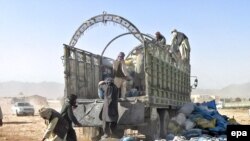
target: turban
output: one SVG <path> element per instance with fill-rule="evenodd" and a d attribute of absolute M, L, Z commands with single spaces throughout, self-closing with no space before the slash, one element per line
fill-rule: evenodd
<path fill-rule="evenodd" d="M 38 111 L 40 116 L 45 119 L 49 119 L 51 117 L 52 113 L 52 109 L 51 108 L 47 108 L 43 107 L 44 108 L 39 109 L 39 111 Z"/>

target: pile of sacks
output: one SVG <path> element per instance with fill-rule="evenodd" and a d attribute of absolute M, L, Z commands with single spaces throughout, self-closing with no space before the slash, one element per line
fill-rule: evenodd
<path fill-rule="evenodd" d="M 231 119 L 224 115 L 220 115 L 216 108 L 216 105 L 214 100 L 209 102 L 208 102 L 200 104 L 201 103 L 188 103 L 179 109 L 177 116 L 173 117 L 169 123 L 168 130 L 167 140 L 174 141 L 184 141 L 188 140 L 197 141 L 201 139 L 205 141 L 208 140 L 216 140 L 221 141 L 226 140 L 226 136 L 227 126 L 228 125 L 238 124 L 233 117 L 232 119 Z"/>

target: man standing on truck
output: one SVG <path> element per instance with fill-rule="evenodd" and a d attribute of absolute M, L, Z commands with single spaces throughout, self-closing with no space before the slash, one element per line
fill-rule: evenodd
<path fill-rule="evenodd" d="M 40 109 L 39 110 L 39 115 L 45 120 L 47 124 L 47 128 L 44 134 L 42 141 L 46 141 L 44 140 L 49 139 L 51 141 L 65 141 L 66 139 L 67 134 L 68 130 L 68 123 L 58 112 L 53 109 L 49 108 L 44 108 L 44 107 Z"/>
<path fill-rule="evenodd" d="M 175 52 L 180 52 L 181 56 L 181 59 L 184 63 L 185 65 L 188 61 L 189 63 L 190 47 L 189 43 L 188 38 L 184 33 L 180 32 L 175 29 L 171 32 L 172 34 L 172 38 L 171 42 L 170 46 L 171 44 L 171 49 L 170 49 L 171 51 L 177 53 Z"/>
<path fill-rule="evenodd" d="M 120 92 L 119 97 L 123 97 L 124 98 L 126 94 L 126 90 L 127 82 L 125 81 L 130 80 L 130 77 L 128 73 L 124 59 L 125 55 L 123 52 L 120 52 L 116 60 L 115 60 L 113 64 L 114 78 L 114 83 L 117 87 L 118 88 L 121 90 L 121 94 Z"/>
<path fill-rule="evenodd" d="M 134 50 L 133 55 L 135 56 L 134 59 L 135 63 L 134 61 L 134 76 L 133 81 L 134 79 L 134 86 L 132 86 L 138 90 L 138 91 L 142 91 L 144 86 L 143 87 L 144 75 L 144 67 L 143 63 L 144 59 L 143 50 L 142 48 L 138 48 Z"/>
<path fill-rule="evenodd" d="M 164 36 L 158 31 L 154 34 L 156 35 L 156 40 L 159 45 L 165 45 L 166 44 L 166 40 Z"/>
<path fill-rule="evenodd" d="M 104 134 L 102 137 L 102 139 L 109 138 L 107 137 L 112 136 L 116 126 L 118 118 L 118 89 L 114 83 L 112 78 L 108 77 L 110 78 L 106 78 L 105 81 L 103 81 L 99 82 L 99 86 L 103 88 L 102 89 L 104 92 L 104 99 L 103 108 L 100 116 L 103 122 L 103 130 Z"/>
<path fill-rule="evenodd" d="M 65 140 L 70 141 L 77 141 L 77 139 L 75 131 L 72 126 L 72 122 L 77 126 L 81 126 L 81 125 L 77 120 L 73 113 L 73 109 L 77 107 L 76 102 L 77 96 L 74 94 L 70 94 L 66 99 L 66 100 L 63 106 L 61 111 L 61 115 L 68 121 L 69 125 L 69 129 L 67 135 L 67 139 Z"/>

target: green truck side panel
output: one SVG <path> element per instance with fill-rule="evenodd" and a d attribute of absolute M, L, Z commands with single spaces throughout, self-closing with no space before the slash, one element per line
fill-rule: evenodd
<path fill-rule="evenodd" d="M 164 49 L 158 48 L 151 45 L 146 44 L 144 48 L 144 72 L 145 88 L 146 100 L 149 106 L 158 107 L 178 106 L 182 105 L 187 102 L 190 102 L 190 94 L 191 90 L 190 83 L 190 67 L 183 69 L 177 68 L 172 61 L 168 53 L 165 52 Z M 65 45 L 65 53 L 64 57 L 65 71 L 65 81 L 66 85 L 65 90 L 65 95 L 74 94 L 78 95 L 78 99 L 97 99 L 98 97 L 97 90 L 98 86 L 98 82 L 102 79 L 104 75 L 112 75 L 112 61 L 108 62 L 110 64 L 101 64 L 101 57 L 86 51 Z"/>

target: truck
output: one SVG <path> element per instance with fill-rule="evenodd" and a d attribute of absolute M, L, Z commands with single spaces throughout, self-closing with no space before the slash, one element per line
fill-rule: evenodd
<path fill-rule="evenodd" d="M 113 41 L 127 35 L 132 35 L 139 41 L 139 45 L 133 48 L 126 57 L 127 66 L 130 74 L 133 76 L 133 81 L 129 81 L 127 87 L 128 93 L 137 84 L 139 95 L 131 97 L 121 98 L 119 99 L 118 108 L 119 113 L 118 126 L 122 130 L 118 132 L 123 134 L 123 130 L 129 128 L 138 130 L 138 132 L 145 135 L 147 140 L 151 141 L 163 137 L 165 138 L 168 128 L 168 122 L 176 113 L 178 108 L 184 104 L 191 101 L 190 96 L 191 90 L 193 86 L 197 86 L 197 80 L 195 80 L 195 84 L 191 86 L 191 82 L 190 70 L 191 66 L 189 62 L 182 66 L 178 65 L 174 57 L 167 50 L 171 45 L 159 45 L 153 37 L 140 31 L 136 26 L 126 19 L 118 15 L 103 13 L 89 19 L 82 23 L 73 36 L 69 44 L 64 44 L 64 54 L 62 58 L 64 66 L 65 86 L 65 97 L 71 94 L 76 94 L 78 97 L 77 101 L 78 107 L 73 111 L 78 120 L 85 127 L 92 127 L 96 129 L 102 126 L 102 122 L 99 117 L 99 114 L 103 105 L 103 100 L 98 97 L 98 82 L 105 79 L 107 77 L 112 77 L 113 72 L 112 67 L 113 59 L 103 55 L 105 51 Z M 80 49 L 75 46 L 78 40 L 90 26 L 100 23 L 112 22 L 120 25 L 126 28 L 128 32 L 119 35 L 113 38 L 104 48 L 100 54 L 95 54 L 88 51 Z"/>

